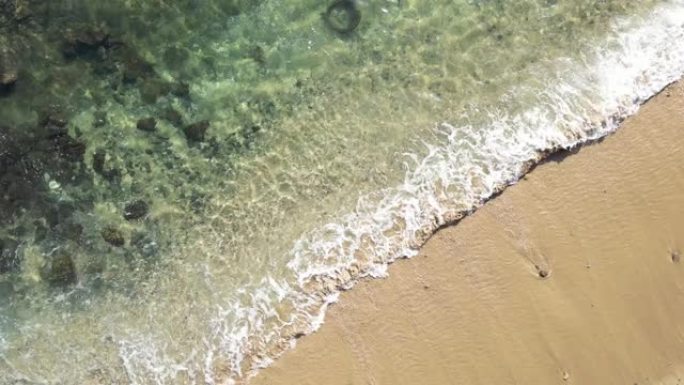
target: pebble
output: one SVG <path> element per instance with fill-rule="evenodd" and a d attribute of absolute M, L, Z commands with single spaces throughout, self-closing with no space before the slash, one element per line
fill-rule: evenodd
<path fill-rule="evenodd" d="M 136 125 L 137 129 L 141 130 L 142 131 L 151 132 L 155 130 L 157 124 L 156 120 L 152 117 L 146 117 L 148 118 L 143 118 L 138 120 Z"/>
<path fill-rule="evenodd" d="M 126 204 L 123 215 L 125 220 L 132 220 L 139 219 L 148 214 L 149 208 L 148 204 L 142 200 L 136 200 Z"/>
<path fill-rule="evenodd" d="M 125 239 L 121 231 L 114 227 L 108 226 L 101 231 L 101 235 L 104 240 L 111 245 L 117 247 L 122 247 L 125 243 Z"/>
<path fill-rule="evenodd" d="M 198 122 L 191 124 L 187 126 L 183 129 L 185 135 L 188 140 L 196 142 L 204 141 L 205 134 L 210 125 L 209 120 L 203 120 Z"/>

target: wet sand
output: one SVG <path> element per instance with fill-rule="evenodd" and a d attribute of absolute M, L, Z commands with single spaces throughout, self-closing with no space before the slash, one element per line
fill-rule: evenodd
<path fill-rule="evenodd" d="M 684 381 L 684 263 L 684 201 L 684 83 L 678 82 L 645 104 L 637 115 L 625 121 L 617 133 L 572 154 L 558 154 L 534 169 L 526 177 L 456 225 L 443 229 L 430 239 L 417 257 L 391 265 L 389 279 L 362 281 L 329 310 L 325 325 L 315 334 L 299 339 L 298 346 L 252 380 L 252 385 L 461 384 L 678 384 Z"/>

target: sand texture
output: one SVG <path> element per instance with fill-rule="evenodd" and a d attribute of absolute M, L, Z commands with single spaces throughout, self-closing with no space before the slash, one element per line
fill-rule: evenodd
<path fill-rule="evenodd" d="M 679 82 L 646 103 L 637 115 L 624 122 L 619 131 L 601 142 L 583 147 L 575 154 L 559 154 L 536 168 L 517 184 L 456 225 L 437 232 L 413 260 L 402 261 L 391 267 L 389 279 L 361 282 L 329 310 L 325 324 L 317 333 L 300 339 L 298 346 L 253 379 L 252 384 L 400 385 L 405 384 L 680 384 L 684 379 L 684 285 L 684 247 L 684 84 Z"/>

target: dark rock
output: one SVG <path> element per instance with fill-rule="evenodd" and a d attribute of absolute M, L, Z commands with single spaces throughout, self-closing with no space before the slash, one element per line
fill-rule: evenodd
<path fill-rule="evenodd" d="M 59 136 L 63 136 L 68 134 L 67 124 L 68 120 L 59 109 L 57 106 L 51 106 L 48 111 L 43 111 L 40 115 L 38 123 L 42 129 L 46 138 L 51 139 Z"/>
<path fill-rule="evenodd" d="M 50 129 L 42 127 L 35 128 L 9 129 L 0 128 L 0 193 L 0 223 L 10 222 L 25 210 L 36 209 L 40 213 L 45 213 L 50 205 L 48 197 L 48 185 L 43 178 L 45 174 L 49 174 L 51 178 L 61 183 L 74 183 L 81 180 L 82 176 L 76 163 L 82 160 L 85 149 L 85 145 L 62 131 L 58 130 L 64 122 L 52 119 L 48 125 Z"/>
<path fill-rule="evenodd" d="M 67 125 L 67 119 L 58 107 L 53 106 L 47 111 L 41 113 L 38 124 L 42 134 L 40 138 L 36 138 L 31 146 L 34 150 L 32 159 L 51 157 L 55 155 L 59 158 L 71 162 L 82 162 L 86 147 L 85 143 L 69 135 Z M 58 163 L 48 164 L 48 168 L 63 167 Z"/>
<path fill-rule="evenodd" d="M 361 13 L 357 8 L 354 0 L 337 0 L 331 4 L 323 15 L 324 21 L 329 28 L 338 33 L 344 35 L 349 34 L 357 28 L 361 20 Z"/>
<path fill-rule="evenodd" d="M 173 85 L 169 83 L 159 79 L 148 79 L 143 83 L 139 89 L 140 94 L 141 98 L 145 103 L 150 104 L 154 104 L 159 98 L 169 94 L 173 89 Z"/>
<path fill-rule="evenodd" d="M 0 47 L 0 93 L 8 93 L 12 91 L 16 82 L 19 80 L 19 68 L 13 51 Z"/>
<path fill-rule="evenodd" d="M 264 49 L 261 46 L 257 45 L 250 48 L 250 49 L 247 56 L 256 62 L 256 63 L 260 65 L 264 65 L 266 62 L 266 58 Z"/>
<path fill-rule="evenodd" d="M 149 209 L 148 205 L 145 201 L 141 200 L 136 200 L 125 205 L 123 217 L 127 220 L 132 220 L 139 219 L 147 215 Z"/>
<path fill-rule="evenodd" d="M 151 132 L 155 130 L 157 122 L 156 121 L 153 117 L 149 117 L 145 118 L 139 119 L 136 125 L 137 129 L 148 132 Z"/>
<path fill-rule="evenodd" d="M 56 226 L 61 220 L 58 215 L 50 215 L 49 212 L 57 210 L 51 202 L 47 181 L 43 178 L 46 174 L 61 185 L 81 183 L 87 179 L 79 164 L 83 159 L 86 148 L 84 143 L 70 136 L 66 128 L 66 119 L 55 113 L 49 113 L 41 116 L 38 127 L 6 128 L 0 127 L 0 224 L 13 222 L 27 211 L 35 210 L 36 216 L 47 215 L 47 223 L 52 227 Z"/>
<path fill-rule="evenodd" d="M 72 258 L 69 254 L 62 250 L 58 250 L 48 263 L 48 265 L 42 272 L 43 279 L 53 286 L 64 286 L 76 283 L 77 279 L 76 268 Z"/>
<path fill-rule="evenodd" d="M 681 254 L 678 250 L 674 250 L 672 251 L 671 252 L 671 258 L 672 262 L 677 263 L 679 263 L 681 260 Z"/>
<path fill-rule="evenodd" d="M 189 98 L 190 96 L 190 91 L 189 84 L 185 82 L 178 82 L 172 86 L 171 93 L 176 96 L 180 98 Z"/>
<path fill-rule="evenodd" d="M 184 124 L 182 115 L 176 110 L 174 108 L 170 107 L 164 111 L 163 117 L 172 124 L 177 127 L 181 127 Z"/>
<path fill-rule="evenodd" d="M 210 125 L 209 120 L 203 120 L 186 126 L 183 130 L 186 137 L 189 141 L 197 142 L 204 141 L 205 134 Z"/>
<path fill-rule="evenodd" d="M 133 83 L 147 78 L 151 78 L 156 76 L 153 65 L 137 54 L 133 49 L 128 48 L 123 51 L 123 77 L 122 79 L 124 83 Z"/>
<path fill-rule="evenodd" d="M 110 181 L 116 181 L 120 176 L 120 171 L 117 169 L 108 169 L 106 166 L 106 153 L 102 150 L 96 150 L 93 154 L 92 167 L 94 172 L 106 179 Z"/>
<path fill-rule="evenodd" d="M 86 27 L 82 29 L 73 31 L 68 31 L 62 46 L 62 53 L 66 58 L 71 59 L 79 57 L 88 58 L 96 55 L 99 49 L 108 49 L 112 47 L 113 43 L 110 39 L 110 34 L 101 28 Z"/>
<path fill-rule="evenodd" d="M 122 247 L 125 243 L 125 239 L 122 232 L 118 229 L 111 226 L 107 226 L 101 231 L 101 235 L 104 240 L 111 245 L 117 247 Z"/>
<path fill-rule="evenodd" d="M 82 142 L 71 137 L 66 135 L 62 135 L 53 139 L 54 145 L 58 155 L 62 158 L 74 162 L 82 162 L 86 149 L 86 145 Z"/>
<path fill-rule="evenodd" d="M 105 171 L 104 166 L 105 166 L 106 154 L 104 151 L 98 150 L 97 151 L 93 153 L 92 167 L 94 171 L 98 174 L 103 175 Z"/>
<path fill-rule="evenodd" d="M 56 106 L 51 106 L 40 114 L 39 125 L 43 127 L 53 126 L 60 127 L 64 127 L 68 124 L 68 119 L 64 115 L 60 108 Z"/>
<path fill-rule="evenodd" d="M 13 92 L 15 88 L 14 83 L 7 85 L 0 85 L 0 97 L 6 97 L 13 93 Z"/>

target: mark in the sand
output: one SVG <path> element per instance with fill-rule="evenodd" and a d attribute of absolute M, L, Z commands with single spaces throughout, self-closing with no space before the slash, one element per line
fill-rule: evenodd
<path fill-rule="evenodd" d="M 306 334 L 303 332 L 298 332 L 292 336 L 294 337 L 292 338 L 299 339 L 305 336 Z"/>
<path fill-rule="evenodd" d="M 538 265 L 535 265 L 535 268 L 537 271 L 538 276 L 543 279 L 547 278 L 550 274 L 550 272 L 549 270 Z"/>
<path fill-rule="evenodd" d="M 679 263 L 681 259 L 681 254 L 679 250 L 672 250 L 671 253 L 671 259 L 673 263 Z"/>

